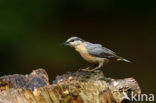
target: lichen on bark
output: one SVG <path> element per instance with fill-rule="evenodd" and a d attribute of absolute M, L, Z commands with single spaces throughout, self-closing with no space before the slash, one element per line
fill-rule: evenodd
<path fill-rule="evenodd" d="M 27 103 L 121 103 L 125 98 L 125 92 L 128 97 L 131 92 L 138 95 L 141 91 L 139 86 L 135 79 L 131 78 L 121 79 L 117 80 L 110 78 L 105 77 L 102 71 L 99 70 L 94 72 L 89 72 L 81 70 L 74 73 L 67 73 L 56 77 L 52 84 L 49 83 L 49 79 L 47 74 L 45 70 L 43 69 L 37 69 L 39 70 L 34 70 L 31 74 L 27 75 L 23 75 L 17 74 L 6 76 L 0 77 L 0 103 L 22 103 L 20 102 Z"/>

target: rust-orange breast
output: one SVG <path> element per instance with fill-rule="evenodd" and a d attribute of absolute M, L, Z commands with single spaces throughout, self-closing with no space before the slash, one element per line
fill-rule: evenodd
<path fill-rule="evenodd" d="M 79 45 L 76 47 L 76 51 L 78 51 L 82 57 L 86 60 L 90 62 L 97 62 L 96 57 L 89 55 L 88 51 L 87 50 L 83 44 L 80 45 Z"/>

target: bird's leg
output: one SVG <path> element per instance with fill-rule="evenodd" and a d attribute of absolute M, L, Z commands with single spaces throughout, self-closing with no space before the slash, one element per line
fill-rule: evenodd
<path fill-rule="evenodd" d="M 96 67 L 100 64 L 95 64 L 91 66 L 88 68 L 91 69 Z"/>
<path fill-rule="evenodd" d="M 91 70 L 89 71 L 94 71 L 102 67 L 103 65 L 103 63 L 99 63 L 99 65 L 98 66 Z"/>
<path fill-rule="evenodd" d="M 85 71 L 89 71 L 93 68 L 97 67 L 99 64 L 95 64 L 91 66 L 81 70 Z"/>
<path fill-rule="evenodd" d="M 93 65 L 88 67 L 84 69 L 82 69 L 80 70 L 86 71 L 90 71 L 90 69 L 94 68 L 98 65 L 96 64 Z"/>

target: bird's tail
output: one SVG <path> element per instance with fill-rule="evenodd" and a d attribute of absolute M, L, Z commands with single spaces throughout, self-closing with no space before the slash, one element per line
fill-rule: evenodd
<path fill-rule="evenodd" d="M 117 61 L 121 61 L 125 62 L 132 63 L 132 62 L 128 60 L 121 57 L 120 56 L 117 60 Z"/>

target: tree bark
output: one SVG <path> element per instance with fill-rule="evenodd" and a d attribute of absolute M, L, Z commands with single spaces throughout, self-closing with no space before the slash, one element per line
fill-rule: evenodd
<path fill-rule="evenodd" d="M 0 77 L 0 103 L 120 103 L 124 101 L 129 97 L 130 99 L 131 93 L 138 95 L 141 93 L 140 87 L 139 86 L 135 79 L 131 78 L 120 79 L 116 80 L 115 79 L 107 78 L 103 75 L 103 72 L 99 70 L 94 72 L 90 72 L 84 71 L 81 70 L 74 73 L 67 73 L 56 77 L 56 81 L 55 79 L 52 84 L 49 83 L 48 76 L 45 70 L 43 69 L 37 69 L 39 70 L 34 70 L 31 74 L 27 75 L 23 75 L 17 74 Z"/>

